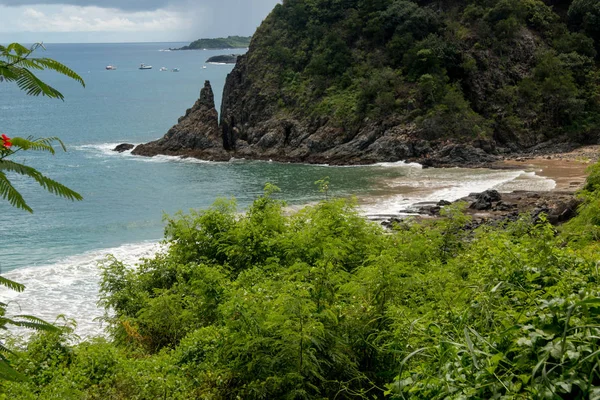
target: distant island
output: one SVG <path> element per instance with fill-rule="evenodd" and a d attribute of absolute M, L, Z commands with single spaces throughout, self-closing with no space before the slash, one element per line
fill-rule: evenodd
<path fill-rule="evenodd" d="M 233 36 L 229 36 L 226 38 L 205 38 L 194 41 L 187 46 L 176 49 L 171 50 L 192 50 L 215 49 L 223 49 L 246 48 L 248 47 L 250 43 L 251 37 Z"/>
<path fill-rule="evenodd" d="M 219 55 L 211 57 L 205 61 L 208 63 L 231 64 L 236 64 L 237 60 L 240 55 L 238 54 L 228 54 L 226 55 Z"/>

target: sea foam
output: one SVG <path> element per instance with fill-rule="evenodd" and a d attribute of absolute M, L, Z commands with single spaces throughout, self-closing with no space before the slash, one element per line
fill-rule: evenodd
<path fill-rule="evenodd" d="M 105 260 L 107 255 L 111 254 L 128 266 L 134 266 L 143 258 L 149 258 L 165 247 L 158 242 L 143 242 L 134 244 L 129 244 L 113 248 L 92 251 L 69 257 L 49 265 L 21 268 L 8 272 L 2 276 L 25 285 L 26 289 L 21 293 L 3 289 L 0 301 L 8 303 L 8 315 L 22 314 L 27 315 L 33 315 L 49 322 L 54 322 L 60 314 L 69 319 L 74 319 L 77 325 L 75 333 L 83 338 L 103 334 L 104 330 L 101 322 L 94 320 L 104 315 L 104 310 L 98 307 L 100 274 L 99 264 Z M 32 331 L 15 330 L 15 334 L 26 335 Z"/>

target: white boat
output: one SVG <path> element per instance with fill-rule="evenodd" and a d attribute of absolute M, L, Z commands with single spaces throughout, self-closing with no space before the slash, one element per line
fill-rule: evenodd
<path fill-rule="evenodd" d="M 173 67 L 172 72 L 179 72 L 180 71 L 179 68 L 174 68 Z"/>
<path fill-rule="evenodd" d="M 117 68 L 117 67 L 112 65 L 108 65 L 104 68 L 107 70 L 116 70 Z"/>
<path fill-rule="evenodd" d="M 162 72 L 167 71 L 169 70 L 165 67 L 161 67 L 160 70 Z"/>
<path fill-rule="evenodd" d="M 152 66 L 148 65 L 142 63 L 139 68 L 141 70 L 147 70 L 152 69 Z"/>
<path fill-rule="evenodd" d="M 206 69 L 207 68 L 205 64 L 202 68 L 202 69 Z"/>

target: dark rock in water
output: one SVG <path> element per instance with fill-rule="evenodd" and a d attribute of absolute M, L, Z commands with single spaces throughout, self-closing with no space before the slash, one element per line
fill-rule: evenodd
<path fill-rule="evenodd" d="M 116 146 L 113 150 L 113 151 L 121 153 L 132 149 L 136 146 L 135 145 L 126 143 L 124 143 Z"/>
<path fill-rule="evenodd" d="M 476 201 L 471 204 L 470 207 L 471 209 L 480 210 L 488 210 L 492 209 L 492 203 L 500 201 L 501 197 L 498 191 L 494 190 L 487 190 L 483 192 L 476 195 Z"/>
<path fill-rule="evenodd" d="M 451 202 L 444 200 L 440 200 L 437 204 L 437 206 L 444 207 L 442 206 L 447 206 L 452 204 Z"/>
<path fill-rule="evenodd" d="M 208 63 L 217 63 L 234 64 L 236 63 L 238 58 L 241 55 L 237 54 L 231 54 L 227 55 L 219 55 L 211 57 L 205 61 Z"/>
<path fill-rule="evenodd" d="M 178 123 L 170 129 L 164 137 L 156 141 L 139 145 L 133 150 L 132 154 L 144 156 L 154 156 L 159 154 L 189 157 L 217 161 L 228 161 L 231 157 L 223 147 L 223 142 L 218 123 L 218 115 L 215 108 L 213 92 L 209 81 L 206 81 L 198 99 L 192 108 L 188 109 L 185 115 L 179 118 Z"/>

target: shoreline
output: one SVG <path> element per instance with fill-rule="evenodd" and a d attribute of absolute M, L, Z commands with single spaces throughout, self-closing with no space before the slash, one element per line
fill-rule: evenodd
<path fill-rule="evenodd" d="M 519 155 L 508 158 L 497 164 L 499 168 L 509 168 L 528 169 L 537 175 L 546 177 L 555 181 L 557 186 L 554 190 L 575 192 L 582 187 L 588 174 L 586 169 L 600 159 L 600 145 L 587 145 L 568 152 L 559 152 L 542 155 Z"/>

